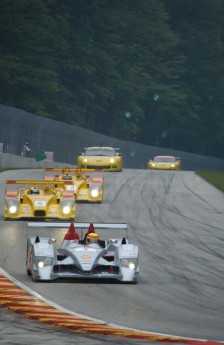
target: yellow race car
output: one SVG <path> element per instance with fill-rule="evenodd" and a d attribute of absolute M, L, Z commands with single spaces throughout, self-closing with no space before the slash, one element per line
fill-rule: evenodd
<path fill-rule="evenodd" d="M 155 156 L 153 159 L 148 161 L 148 169 L 155 170 L 180 170 L 181 168 L 181 161 L 179 157 L 169 156 Z"/>
<path fill-rule="evenodd" d="M 77 165 L 81 167 L 81 168 L 88 169 L 89 171 L 93 169 L 101 169 L 104 171 L 122 171 L 123 163 L 123 155 L 122 153 L 118 153 L 119 148 L 107 147 L 103 147 L 96 146 L 98 147 L 90 147 L 84 148 L 84 152 L 80 152 L 77 159 Z"/>
<path fill-rule="evenodd" d="M 66 186 L 67 190 L 73 191 L 77 202 L 81 202 L 101 203 L 103 199 L 104 193 L 104 180 L 103 176 L 99 175 L 100 173 L 98 169 L 97 172 L 98 176 L 84 175 L 85 169 L 84 170 L 79 167 L 75 168 L 71 168 L 65 167 L 67 168 L 45 168 L 44 171 L 47 172 L 58 172 L 62 174 L 57 175 L 57 174 L 49 176 L 44 176 L 44 179 L 56 181 L 56 180 L 61 181 L 72 181 L 72 184 Z"/>
<path fill-rule="evenodd" d="M 74 220 L 76 213 L 75 197 L 73 192 L 65 189 L 67 185 L 72 183 L 68 181 L 62 182 L 31 180 L 7 180 L 5 182 L 6 190 L 5 188 L 4 207 L 4 218 L 13 220 L 34 218 L 35 219 L 49 219 Z M 20 185 L 19 189 L 13 189 L 11 188 L 16 185 Z"/>

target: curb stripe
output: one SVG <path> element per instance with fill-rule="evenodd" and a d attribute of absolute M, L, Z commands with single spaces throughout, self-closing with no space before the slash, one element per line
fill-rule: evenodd
<path fill-rule="evenodd" d="M 66 330 L 78 333 L 87 333 L 112 336 L 117 337 L 139 339 L 147 341 L 176 343 L 190 345 L 202 345 L 200 344 L 212 345 L 223 344 L 223 341 L 210 341 L 202 339 L 197 339 L 181 337 L 156 333 L 146 332 L 132 329 L 124 328 L 112 324 L 108 324 L 102 321 L 92 319 L 67 311 L 60 310 L 60 306 L 56 307 L 50 304 L 50 301 L 45 302 L 38 294 L 36 298 L 34 292 L 17 281 L 1 269 L 0 270 L 0 306 L 7 308 L 10 311 L 22 314 L 26 317 L 32 319 L 65 329 Z"/>

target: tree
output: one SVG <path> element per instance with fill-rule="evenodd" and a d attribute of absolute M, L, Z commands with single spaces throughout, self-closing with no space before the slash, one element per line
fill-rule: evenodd
<path fill-rule="evenodd" d="M 184 0 L 180 1 L 176 0 L 167 0 L 166 3 L 170 17 L 170 24 L 173 30 L 179 34 L 181 38 L 181 42 L 180 49 L 187 58 L 186 71 L 182 78 L 182 82 L 188 87 L 188 106 L 185 111 L 188 126 L 186 126 L 184 144 L 185 150 L 194 152 L 196 147 L 198 153 L 214 156 L 223 157 L 224 153 L 224 123 L 223 110 L 224 102 L 223 98 L 224 86 L 224 51 L 223 40 L 224 2 L 221 0 Z"/>
<path fill-rule="evenodd" d="M 56 70 L 54 68 L 55 61 L 53 52 L 54 44 L 54 38 L 52 30 L 54 26 L 54 22 L 47 7 L 48 2 L 40 0 L 22 0 L 16 2 L 12 0 L 2 0 L 0 17 L 1 25 L 1 39 L 0 44 L 2 48 L 0 56 L 0 68 L 1 102 L 10 105 L 23 108 L 26 110 L 42 115 L 50 115 L 48 111 L 47 100 L 54 98 L 60 87 L 59 87 Z"/>
<path fill-rule="evenodd" d="M 224 2 L 220 0 L 134 0 L 60 0 L 1 0 L 0 27 L 0 102 L 26 110 L 36 114 L 84 127 L 125 140 L 134 140 L 147 144 L 213 155 L 223 156 L 223 134 L 224 120 L 222 115 L 224 79 L 223 50 L 223 16 Z"/>

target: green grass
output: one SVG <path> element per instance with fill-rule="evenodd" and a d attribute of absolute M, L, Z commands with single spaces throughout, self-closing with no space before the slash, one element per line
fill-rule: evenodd
<path fill-rule="evenodd" d="M 10 168 L 4 167 L 5 168 L 1 167 L 0 168 L 0 173 L 8 170 L 15 170 L 18 168 L 14 168 L 8 167 Z"/>
<path fill-rule="evenodd" d="M 213 171 L 203 170 L 199 170 L 195 172 L 197 173 L 197 174 L 208 182 L 215 186 L 215 187 L 223 192 L 224 192 L 224 171 Z"/>
<path fill-rule="evenodd" d="M 11 170 L 11 168 L 4 168 L 0 167 L 0 172 L 3 172 L 7 170 Z"/>

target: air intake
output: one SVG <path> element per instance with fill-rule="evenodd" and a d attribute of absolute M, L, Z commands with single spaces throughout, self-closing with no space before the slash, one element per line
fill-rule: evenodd
<path fill-rule="evenodd" d="M 34 213 L 35 216 L 40 217 L 44 217 L 46 215 L 44 210 L 36 210 Z"/>

